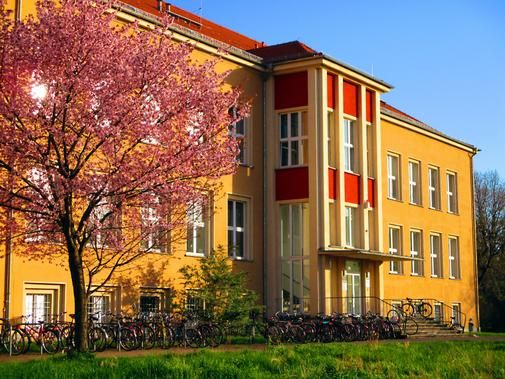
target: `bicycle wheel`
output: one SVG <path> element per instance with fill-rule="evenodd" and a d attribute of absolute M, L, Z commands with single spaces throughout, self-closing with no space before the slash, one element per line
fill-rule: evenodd
<path fill-rule="evenodd" d="M 108 344 L 108 338 L 107 334 L 105 330 L 99 327 L 92 327 L 88 332 L 88 344 L 90 351 L 95 352 L 102 352 L 107 348 Z"/>
<path fill-rule="evenodd" d="M 152 349 L 155 345 L 156 341 L 155 333 L 152 327 L 148 325 L 143 325 L 141 329 L 142 341 L 142 345 L 143 349 L 147 349 L 148 350 Z"/>
<path fill-rule="evenodd" d="M 16 356 L 26 352 L 27 350 L 26 346 L 27 340 L 22 332 L 16 329 L 12 330 L 5 329 L 2 334 L 2 343 L 7 353 L 11 352 L 13 356 Z M 12 345 L 12 351 L 10 350 Z"/>
<path fill-rule="evenodd" d="M 67 350 L 69 350 L 75 348 L 74 334 L 74 330 L 73 326 L 67 325 L 62 330 L 60 334 L 62 349 Z"/>
<path fill-rule="evenodd" d="M 412 316 L 414 313 L 414 308 L 412 304 L 410 303 L 404 303 L 403 305 L 402 303 L 401 309 L 406 316 Z"/>
<path fill-rule="evenodd" d="M 287 331 L 287 337 L 288 341 L 295 343 L 304 343 L 305 341 L 305 333 L 303 329 L 300 326 L 296 325 L 290 325 Z"/>
<path fill-rule="evenodd" d="M 414 319 L 410 318 L 406 318 L 403 323 L 403 326 L 404 334 L 408 335 L 408 336 L 417 334 L 418 330 L 418 325 L 416 321 Z"/>
<path fill-rule="evenodd" d="M 274 325 L 272 325 L 267 328 L 266 334 L 267 340 L 270 343 L 275 345 L 280 343 L 282 338 L 282 333 L 281 329 Z"/>
<path fill-rule="evenodd" d="M 401 312 L 399 309 L 393 308 L 387 314 L 388 321 L 389 320 L 393 322 L 398 322 L 399 319 L 400 321 L 401 316 Z"/>
<path fill-rule="evenodd" d="M 193 348 L 196 348 L 204 346 L 204 339 L 200 331 L 195 328 L 188 328 L 183 331 L 184 335 L 185 344 Z"/>
<path fill-rule="evenodd" d="M 60 337 L 59 333 L 53 330 L 46 330 L 42 333 L 41 338 L 41 344 L 44 351 L 49 354 L 54 354 L 61 350 L 61 344 Z"/>
<path fill-rule="evenodd" d="M 138 348 L 140 344 L 139 343 L 136 335 L 133 330 L 132 330 L 128 328 L 121 328 L 120 331 L 120 335 L 119 342 L 120 346 L 123 350 L 128 351 L 134 350 Z"/>
<path fill-rule="evenodd" d="M 425 318 L 427 318 L 430 316 L 431 316 L 433 309 L 430 303 L 423 302 L 420 306 L 421 315 Z"/>

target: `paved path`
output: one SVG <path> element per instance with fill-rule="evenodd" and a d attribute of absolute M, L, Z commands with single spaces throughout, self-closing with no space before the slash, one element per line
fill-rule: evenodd
<path fill-rule="evenodd" d="M 199 349 L 185 348 L 173 348 L 165 350 L 161 349 L 126 351 L 109 350 L 95 354 L 99 358 L 126 357 L 155 356 L 170 354 L 188 354 L 204 350 L 219 352 L 249 351 L 253 350 L 258 351 L 262 351 L 267 348 L 267 344 L 255 344 L 251 345 L 222 345 L 216 348 Z M 379 341 L 379 343 L 402 343 L 407 341 L 410 343 L 424 343 L 448 341 L 488 341 L 505 342 L 505 334 L 503 335 L 484 336 L 470 335 L 460 336 L 456 335 L 452 337 L 436 337 L 412 338 L 401 340 L 387 340 Z M 0 354 L 0 363 L 7 362 L 22 362 L 34 360 L 45 359 L 52 356 L 47 354 L 39 354 L 33 352 L 23 355 L 11 357 L 4 353 Z M 361 341 L 352 343 L 365 344 L 370 343 L 367 341 Z"/>

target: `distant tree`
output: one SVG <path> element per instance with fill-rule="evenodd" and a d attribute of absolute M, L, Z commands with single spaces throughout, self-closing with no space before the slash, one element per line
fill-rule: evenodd
<path fill-rule="evenodd" d="M 244 320 L 248 318 L 251 311 L 257 308 L 257 296 L 255 292 L 247 288 L 247 273 L 242 271 L 238 272 L 233 271 L 232 264 L 226 252 L 222 246 L 219 246 L 217 250 L 213 252 L 208 256 L 199 260 L 197 264 L 183 266 L 180 270 L 185 291 L 190 291 L 180 293 L 180 301 L 183 305 L 188 294 L 198 300 L 205 305 L 205 310 L 199 309 L 215 320 L 220 321 L 227 319 Z"/>
<path fill-rule="evenodd" d="M 479 288 L 481 311 L 481 323 L 484 328 L 493 329 L 505 329 L 505 212 L 505 183 L 500 178 L 496 171 L 492 172 L 482 173 L 475 173 L 475 200 L 478 268 Z"/>
<path fill-rule="evenodd" d="M 86 0 L 38 0 L 35 15 L 17 23 L 0 1 L 0 206 L 7 210 L 4 220 L 15 235 L 25 235 L 16 242 L 27 258 L 63 263 L 70 271 L 76 312 L 76 344 L 79 351 L 87 351 L 87 305 L 89 296 L 108 282 L 117 270 L 152 252 L 166 250 L 168 237 L 174 238 L 185 225 L 188 205 L 200 209 L 210 193 L 219 189 L 216 178 L 235 172 L 238 143 L 229 135 L 228 126 L 234 121 L 228 110 L 237 104 L 238 90 L 224 90 L 226 73 L 218 74 L 215 69 L 216 59 L 193 64 L 191 45 L 171 41 L 168 20 L 160 20 L 161 27 L 143 31 L 137 23 L 114 27 L 115 14 L 106 2 Z M 44 249 L 47 242 L 62 242 Z"/>

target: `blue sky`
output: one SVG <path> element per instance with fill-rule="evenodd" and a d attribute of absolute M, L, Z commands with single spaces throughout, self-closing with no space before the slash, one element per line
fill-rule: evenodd
<path fill-rule="evenodd" d="M 268 44 L 299 40 L 316 49 L 374 75 L 395 86 L 391 93 L 384 95 L 384 100 L 447 134 L 475 145 L 482 150 L 475 159 L 475 168 L 480 171 L 495 170 L 505 179 L 505 123 L 503 115 L 505 111 L 505 0 L 356 0 L 350 1 L 328 0 L 297 1 L 279 0 L 230 1 L 220 0 L 171 0 L 174 5 L 198 13 L 200 8 L 204 17 Z"/>

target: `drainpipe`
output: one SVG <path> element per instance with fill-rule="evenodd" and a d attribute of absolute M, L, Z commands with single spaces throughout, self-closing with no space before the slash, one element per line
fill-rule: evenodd
<path fill-rule="evenodd" d="M 480 319 L 480 303 L 479 294 L 478 271 L 478 262 L 476 241 L 477 241 L 476 221 L 475 206 L 475 182 L 474 169 L 473 158 L 479 150 L 475 149 L 470 158 L 471 178 L 471 184 L 472 216 L 472 222 L 473 242 L 474 264 L 475 279 L 474 280 L 475 291 L 476 307 L 476 318 L 475 322 L 477 325 L 477 330 L 480 331 L 481 330 Z"/>
<path fill-rule="evenodd" d="M 22 0 L 16 0 L 15 7 L 15 17 L 16 21 L 21 21 L 22 5 Z"/>
<path fill-rule="evenodd" d="M 263 73 L 262 78 L 262 97 L 263 95 L 262 104 L 263 136 L 263 234 L 262 232 L 263 240 L 263 288 L 262 286 L 263 294 L 263 304 L 267 310 L 268 308 L 268 298 L 267 294 L 268 286 L 267 257 L 268 244 L 267 240 L 268 220 L 268 201 L 267 196 L 268 192 L 268 174 L 267 170 L 268 164 L 267 155 L 268 157 L 267 138 L 267 125 L 268 121 L 267 112 L 267 82 L 270 76 L 272 69 L 272 65 L 269 65 L 267 72 Z"/>
<path fill-rule="evenodd" d="M 11 286 L 12 247 L 12 210 L 8 208 L 7 213 L 6 238 L 5 241 L 5 266 L 4 289 L 4 297 L 3 318 L 10 319 L 10 308 Z"/>

